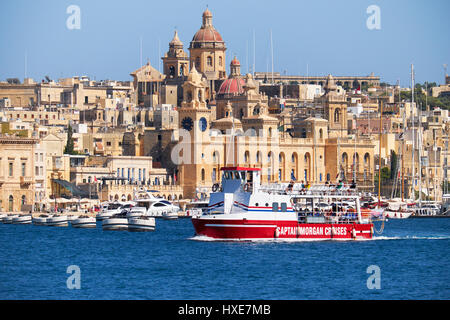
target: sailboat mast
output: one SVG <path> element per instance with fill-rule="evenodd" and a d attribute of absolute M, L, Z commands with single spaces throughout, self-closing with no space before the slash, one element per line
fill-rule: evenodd
<path fill-rule="evenodd" d="M 403 106 L 403 128 L 404 132 L 402 141 L 401 158 L 401 167 L 402 165 L 401 172 L 402 181 L 401 184 L 401 191 L 402 195 L 401 196 L 403 202 L 404 198 L 404 156 L 405 152 L 404 147 L 405 143 L 406 123 L 406 117 L 405 106 Z M 399 89 L 399 104 L 400 102 L 400 97 L 401 99 L 400 92 L 400 86 Z"/>
<path fill-rule="evenodd" d="M 412 63 L 411 66 L 411 89 L 412 93 L 411 98 L 411 110 L 412 132 L 412 174 L 411 178 L 412 184 L 412 193 L 411 191 L 412 200 L 415 200 L 415 125 L 414 120 L 415 122 L 414 115 L 414 68 Z"/>
<path fill-rule="evenodd" d="M 380 107 L 380 114 L 379 133 L 379 156 L 378 175 L 378 206 L 381 207 L 381 200 L 380 202 L 381 194 L 381 152 L 382 124 L 383 104 L 383 103 L 381 100 Z"/>

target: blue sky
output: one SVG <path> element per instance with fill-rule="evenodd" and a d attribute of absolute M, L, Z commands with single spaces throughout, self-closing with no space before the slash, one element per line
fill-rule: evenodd
<path fill-rule="evenodd" d="M 386 82 L 395 83 L 398 79 L 404 87 L 409 85 L 411 62 L 415 65 L 417 82 L 430 81 L 442 83 L 444 76 L 443 63 L 450 63 L 450 0 L 399 0 L 391 1 L 369 0 L 336 0 L 293 1 L 242 0 L 238 1 L 194 0 L 151 1 L 139 0 L 117 1 L 111 0 L 17 0 L 0 2 L 0 80 L 12 77 L 23 79 L 25 72 L 25 56 L 27 56 L 27 75 L 39 81 L 48 75 L 53 79 L 78 75 L 87 75 L 98 80 L 105 79 L 130 80 L 129 74 L 140 66 L 140 41 L 142 37 L 142 52 L 144 64 L 149 59 L 152 65 L 157 68 L 160 62 L 159 57 L 165 53 L 176 27 L 186 51 L 193 36 L 201 25 L 201 16 L 207 5 L 213 14 L 213 23 L 224 39 L 227 47 L 227 65 L 235 54 L 241 62 L 243 72 L 247 72 L 249 65 L 253 64 L 253 32 L 255 32 L 256 71 L 271 71 L 270 30 L 272 34 L 274 53 L 274 71 L 289 74 L 312 75 L 367 75 L 373 72 Z M 65 24 L 70 15 L 65 12 L 69 5 L 78 5 L 81 10 L 81 30 L 69 30 Z M 370 5 L 379 5 L 381 16 L 381 30 L 369 30 L 365 24 L 370 15 L 365 12 Z"/>

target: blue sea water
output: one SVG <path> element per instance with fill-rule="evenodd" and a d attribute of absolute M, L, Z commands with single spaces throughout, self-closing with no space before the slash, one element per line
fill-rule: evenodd
<path fill-rule="evenodd" d="M 144 299 L 173 300 L 222 299 L 245 300 L 262 299 L 266 300 L 343 299 L 450 299 L 450 219 L 429 218 L 423 219 L 389 220 L 385 225 L 384 233 L 373 240 L 362 241 L 266 242 L 223 242 L 199 241 L 194 236 L 194 231 L 190 219 L 182 219 L 171 221 L 157 220 L 156 231 L 144 233 L 102 231 L 100 222 L 96 229 L 57 228 L 28 225 L 0 225 L 0 299 Z M 80 267 L 80 289 L 68 289 L 67 280 L 72 274 L 66 271 L 71 264 Z M 372 265 L 379 267 L 380 289 L 369 289 L 367 283 L 374 274 L 366 270 Z"/>

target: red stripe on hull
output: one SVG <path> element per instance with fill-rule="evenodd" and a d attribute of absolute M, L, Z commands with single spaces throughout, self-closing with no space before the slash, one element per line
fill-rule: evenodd
<path fill-rule="evenodd" d="M 276 238 L 283 239 L 347 239 L 372 239 L 373 224 L 341 223 L 334 224 L 320 223 L 299 223 L 296 221 L 277 221 L 255 220 L 228 220 L 206 219 L 193 218 L 192 221 L 197 235 L 205 236 L 216 239 L 272 239 Z"/>

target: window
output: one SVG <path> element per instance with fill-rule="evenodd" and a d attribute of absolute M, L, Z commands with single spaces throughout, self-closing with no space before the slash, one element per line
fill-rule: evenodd
<path fill-rule="evenodd" d="M 219 57 L 219 66 L 222 66 L 223 64 L 223 58 L 221 57 Z"/>
<path fill-rule="evenodd" d="M 338 109 L 336 109 L 334 113 L 334 122 L 336 123 L 340 122 L 340 110 Z"/>
<path fill-rule="evenodd" d="M 198 69 L 200 69 L 200 57 L 196 57 L 195 62 L 195 67 Z"/>
<path fill-rule="evenodd" d="M 26 165 L 27 164 L 23 163 L 21 165 L 21 174 L 22 176 L 26 176 Z"/>
<path fill-rule="evenodd" d="M 205 181 L 205 169 L 202 169 L 201 172 L 201 180 L 204 181 Z"/>
<path fill-rule="evenodd" d="M 24 195 L 22 195 L 21 200 L 21 205 L 25 205 L 26 203 L 26 196 Z"/>
<path fill-rule="evenodd" d="M 273 202 L 272 207 L 272 211 L 274 212 L 278 212 L 278 203 L 277 202 Z"/>
<path fill-rule="evenodd" d="M 10 195 L 8 200 L 9 206 L 8 205 L 9 209 L 10 212 L 14 211 L 13 208 L 14 210 L 13 201 L 14 203 L 14 199 L 12 195 Z"/>
<path fill-rule="evenodd" d="M 281 203 L 281 211 L 283 212 L 287 212 L 287 204 L 285 203 Z"/>
<path fill-rule="evenodd" d="M 208 56 L 207 59 L 207 64 L 208 66 L 212 66 L 213 65 L 212 61 L 212 57 L 210 56 Z"/>

